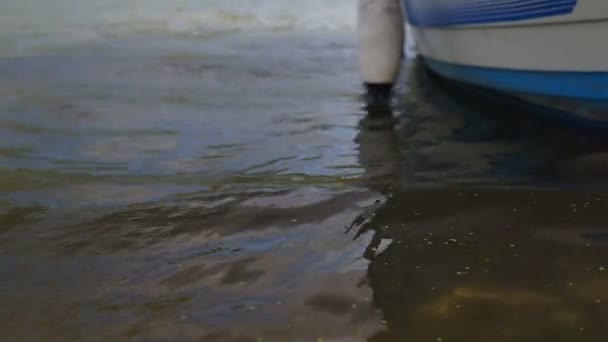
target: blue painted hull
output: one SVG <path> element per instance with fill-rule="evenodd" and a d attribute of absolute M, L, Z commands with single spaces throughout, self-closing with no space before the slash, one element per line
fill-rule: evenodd
<path fill-rule="evenodd" d="M 564 120 L 589 124 L 598 121 L 606 121 L 600 127 L 608 129 L 608 73 L 547 72 L 486 68 L 450 64 L 423 57 L 422 61 L 430 70 L 443 78 L 486 89 L 497 94 L 502 94 L 514 101 L 526 102 L 530 105 L 528 109 L 536 110 L 541 114 Z"/>
<path fill-rule="evenodd" d="M 507 22 L 515 22 L 571 14 L 576 6 L 578 0 L 404 0 L 404 7 L 408 15 L 408 21 L 413 25 L 420 27 L 447 27 L 461 25 L 474 25 Z"/>
<path fill-rule="evenodd" d="M 445 63 L 425 57 L 424 62 L 435 72 L 447 78 L 454 79 L 507 92 L 514 92 L 534 95 L 567 98 L 580 101 L 608 101 L 608 73 L 602 72 L 561 72 L 527 71 L 458 65 Z"/>

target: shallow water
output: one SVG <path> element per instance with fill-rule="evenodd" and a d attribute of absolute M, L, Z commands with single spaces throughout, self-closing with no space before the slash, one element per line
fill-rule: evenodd
<path fill-rule="evenodd" d="M 0 5 L 4 26 L 0 84 L 0 333 L 9 341 L 133 340 L 270 341 L 558 341 L 600 340 L 606 336 L 608 269 L 606 210 L 607 143 L 600 134 L 568 128 L 443 83 L 427 74 L 415 61 L 406 61 L 393 112 L 400 120 L 394 130 L 376 131 L 358 125 L 364 114 L 347 0 L 319 14 L 318 8 L 274 5 L 237 7 L 233 2 L 130 3 L 121 7 L 111 0 L 96 2 L 97 19 L 72 15 L 59 22 L 35 0 Z M 92 3 L 62 0 L 63 7 L 84 15 L 91 12 Z M 122 15 L 122 25 L 107 25 Z"/>

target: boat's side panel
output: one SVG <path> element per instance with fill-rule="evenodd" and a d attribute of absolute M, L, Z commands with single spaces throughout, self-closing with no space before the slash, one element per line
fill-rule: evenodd
<path fill-rule="evenodd" d="M 505 68 L 523 70 L 593 72 L 608 71 L 608 43 L 606 45 L 608 28 L 608 0 L 405 0 L 405 5 L 419 53 L 426 57 L 448 63 L 495 68 Z"/>
<path fill-rule="evenodd" d="M 512 22 L 572 14 L 578 0 L 405 0 L 405 7 L 408 14 L 409 20 L 413 25 L 421 27 L 445 27 L 457 25 L 471 25 L 504 22 Z"/>
<path fill-rule="evenodd" d="M 429 28 L 413 27 L 412 31 L 418 52 L 422 55 L 442 62 L 493 68 L 502 68 L 526 70 L 589 72 L 608 71 L 608 20 L 599 21 L 564 23 L 560 25 L 551 25 L 492 27 L 442 28 Z"/>
<path fill-rule="evenodd" d="M 602 0 L 403 0 L 408 20 L 413 25 L 419 27 L 438 27 L 487 26 L 505 26 L 539 24 L 559 22 L 570 22 L 589 21 L 601 19 L 606 19 L 608 12 L 608 1 Z"/>

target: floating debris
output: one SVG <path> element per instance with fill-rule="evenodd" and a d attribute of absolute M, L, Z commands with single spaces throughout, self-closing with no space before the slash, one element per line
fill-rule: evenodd
<path fill-rule="evenodd" d="M 386 251 L 394 241 L 393 239 L 382 239 L 379 245 L 380 246 L 375 247 L 375 249 L 371 249 L 376 253 L 374 254 L 379 255 Z"/>

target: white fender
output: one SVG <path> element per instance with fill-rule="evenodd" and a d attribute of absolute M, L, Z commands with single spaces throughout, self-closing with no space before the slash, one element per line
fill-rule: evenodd
<path fill-rule="evenodd" d="M 399 74 L 404 48 L 404 17 L 401 5 L 401 0 L 358 0 L 357 30 L 359 55 L 359 63 L 362 80 L 369 85 L 393 85 Z"/>

